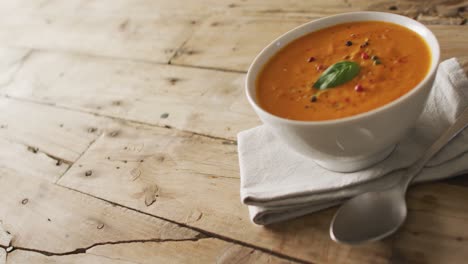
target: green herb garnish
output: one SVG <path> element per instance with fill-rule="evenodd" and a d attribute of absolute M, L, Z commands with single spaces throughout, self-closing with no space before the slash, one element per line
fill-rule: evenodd
<path fill-rule="evenodd" d="M 345 83 L 351 80 L 359 74 L 360 70 L 360 66 L 356 62 L 346 61 L 340 61 L 342 62 L 335 63 L 322 73 L 318 80 L 314 83 L 313 87 L 322 90 L 335 87 Z"/>

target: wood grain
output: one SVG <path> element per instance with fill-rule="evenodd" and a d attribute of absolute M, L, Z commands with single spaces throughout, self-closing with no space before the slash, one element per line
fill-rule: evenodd
<path fill-rule="evenodd" d="M 410 213 L 402 231 L 394 237 L 392 258 L 395 263 L 463 263 L 468 257 L 468 228 L 467 224 L 468 216 L 468 207 L 466 203 L 468 193 L 466 188 L 432 183 L 418 186 L 410 190 L 409 195 L 409 203 Z"/>
<path fill-rule="evenodd" d="M 172 60 L 172 64 L 177 64 L 245 71 L 258 53 L 268 44 L 276 38 L 291 29 L 311 20 L 308 16 L 283 17 L 263 15 L 257 15 L 255 16 L 246 16 L 236 19 L 224 16 L 216 16 L 208 19 L 197 29 Z M 466 55 L 466 48 L 468 45 L 468 30 L 462 30 L 457 26 L 430 26 L 430 29 L 434 32 L 440 43 L 442 53 L 441 55 L 442 59 L 459 56 Z"/>
<path fill-rule="evenodd" d="M 171 61 L 171 64 L 196 66 L 241 71 L 247 71 L 249 65 L 260 51 L 272 41 L 284 33 L 308 21 L 313 20 L 309 17 L 303 16 L 292 17 L 264 15 L 233 17 L 219 15 L 211 17 L 200 25 L 189 39 L 178 51 L 175 56 Z"/>
<path fill-rule="evenodd" d="M 246 208 L 238 201 L 239 186 L 236 145 L 223 144 L 223 140 L 214 139 L 173 131 L 169 129 L 147 127 L 143 125 L 133 125 L 128 127 L 121 127 L 117 136 L 113 137 L 107 135 L 97 140 L 93 145 L 60 180 L 58 184 L 71 188 L 142 211 L 244 242 L 283 253 L 303 260 L 321 263 L 339 263 L 344 257 L 351 263 L 361 263 L 370 259 L 380 263 L 386 263 L 396 246 L 392 243 L 392 239 L 363 247 L 352 248 L 336 244 L 330 241 L 328 234 L 328 225 L 334 210 L 329 210 L 292 221 L 265 228 L 257 227 L 249 222 Z M 464 230 L 468 230 L 468 222 L 457 220 L 465 218 L 466 206 L 464 202 L 468 195 L 465 190 L 440 184 L 418 186 L 440 200 L 453 201 L 450 206 L 437 206 L 433 203 L 425 209 L 436 218 L 445 218 L 438 224 L 442 227 L 433 235 L 432 243 L 436 245 L 446 240 L 456 240 L 456 231 L 463 235 Z M 430 221 L 426 212 L 420 210 L 418 206 L 427 198 L 416 195 L 410 195 L 410 215 L 419 223 Z M 417 225 L 407 225 L 404 232 L 430 232 Z M 400 258 L 411 258 L 411 251 L 398 248 Z M 89 170 L 93 171 L 93 177 L 85 177 L 84 173 Z M 147 195 L 156 199 L 150 204 L 146 203 Z M 462 241 L 462 246 L 468 246 L 468 241 Z M 425 252 L 429 247 L 417 249 Z M 397 243 L 406 243 L 406 238 Z"/>
<path fill-rule="evenodd" d="M 209 238 L 182 244 L 176 242 L 156 243 L 134 244 L 129 246 L 123 245 L 119 245 L 112 247 L 107 245 L 93 248 L 89 253 L 95 255 L 127 260 L 128 259 L 139 259 L 139 263 L 143 264 L 160 263 L 244 263 L 248 264 L 263 263 L 295 263 L 290 261 L 277 258 L 263 253 L 257 250 L 241 246 L 228 243 L 218 239 Z M 181 252 L 192 252 L 192 254 L 181 254 Z M 146 258 L 141 258 L 142 254 Z"/>
<path fill-rule="evenodd" d="M 44 153 L 37 150 L 33 147 L 27 146 L 1 138 L 0 139 L 0 174 L 20 174 L 32 178 L 39 178 L 54 182 L 58 180 L 64 173 L 71 165 L 51 157 Z"/>
<path fill-rule="evenodd" d="M 239 60 L 236 55 L 241 55 L 245 52 L 257 52 L 274 37 L 299 24 L 295 16 L 299 16 L 303 22 L 316 18 L 346 12 L 366 10 L 392 12 L 420 19 L 423 23 L 434 24 L 463 24 L 467 22 L 463 15 L 463 8 L 467 4 L 460 0 L 435 0 L 432 5 L 427 5 L 426 1 L 416 1 L 406 0 L 397 2 L 388 0 L 370 1 L 366 0 L 350 1 L 335 0 L 323 1 L 314 1 L 292 0 L 286 6 L 282 0 L 265 1 L 259 0 L 243 1 L 220 0 L 222 1 L 207 0 L 191 2 L 172 0 L 140 0 L 134 1 L 122 0 L 88 1 L 84 0 L 31 2 L 25 1 L 6 0 L 0 3 L 0 23 L 4 26 L 0 30 L 0 40 L 3 45 L 51 50 L 62 50 L 104 56 L 160 62 L 167 62 L 181 45 L 207 16 L 219 16 L 215 19 L 224 18 L 219 24 L 230 23 L 229 27 L 220 27 L 215 31 L 210 26 L 214 21 L 209 22 L 197 30 L 199 45 L 208 45 L 216 54 L 221 50 L 229 50 L 232 60 Z M 200 54 L 208 52 L 206 48 L 202 49 L 192 43 L 179 51 L 198 60 Z M 251 15 L 256 16 L 265 14 L 276 17 L 281 23 L 268 24 L 268 19 L 259 19 L 252 21 L 246 16 Z M 236 61 L 220 67 L 229 69 L 246 70 L 246 65 Z M 205 61 L 197 63 L 188 59 L 177 61 L 197 65 L 208 65 Z M 245 45 L 244 41 L 256 42 L 256 45 Z M 256 40 L 259 35 L 268 42 Z M 218 45 L 212 46 L 214 39 L 219 40 Z M 246 27 L 242 23 L 247 21 L 252 26 Z M 203 38 L 208 34 L 212 34 L 209 39 Z M 228 59 L 222 56 L 220 60 Z"/>
<path fill-rule="evenodd" d="M 263 15 L 253 16 L 227 17 L 220 15 L 212 17 L 208 19 L 199 26 L 191 37 L 177 53 L 171 61 L 173 64 L 177 64 L 243 71 L 247 70 L 248 66 L 257 54 L 269 43 L 284 33 L 312 19 L 309 17 L 283 17 Z"/>
<path fill-rule="evenodd" d="M 11 80 L 0 88 L 0 94 L 18 98 L 43 102 L 89 112 L 162 126 L 166 125 L 183 130 L 209 135 L 234 139 L 238 131 L 258 125 L 259 121 L 248 104 L 244 94 L 242 74 L 208 70 L 116 60 L 82 55 L 74 55 L 57 52 L 42 52 L 36 51 L 24 60 L 21 67 L 14 65 L 4 68 L 4 77 Z M 70 132 L 86 130 L 97 125 L 90 124 L 86 127 L 81 123 L 65 122 L 66 127 Z M 38 120 L 29 127 L 23 127 L 28 131 L 44 123 Z M 27 111 L 19 111 L 17 115 L 28 117 Z M 61 145 L 70 147 L 75 141 L 71 140 Z M 76 155 L 69 153 L 66 158 L 73 160 Z M 7 58 L 13 56 L 4 50 L 4 56 L 0 56 Z M 4 118 L 16 119 L 16 115 L 8 115 Z M 49 65 L 45 70 L 41 65 Z M 13 48 L 11 54 L 17 53 Z M 80 120 L 79 115 L 73 118 Z M 57 122 L 54 126 L 59 130 Z M 9 70 L 14 67 L 16 71 Z M 45 115 L 53 115 L 52 112 Z"/>
<path fill-rule="evenodd" d="M 0 197 L 2 204 L 0 211 L 2 217 L 3 225 L 13 236 L 11 244 L 15 248 L 29 248 L 54 253 L 61 253 L 72 252 L 77 249 L 89 247 L 97 243 L 117 241 L 160 239 L 190 239 L 196 237 L 198 233 L 188 229 L 181 228 L 158 219 L 120 208 L 76 192 L 39 180 L 17 174 L 3 174 L 0 179 L 2 190 Z M 30 219 L 36 220 L 32 223 Z"/>
<path fill-rule="evenodd" d="M 90 264 L 135 264 L 139 262 L 130 261 L 113 258 L 102 256 L 98 256 L 91 254 L 77 254 L 61 256 L 47 256 L 39 253 L 27 251 L 17 250 L 8 255 L 8 264 L 38 263 L 53 264 L 79 264 L 83 263 Z"/>
<path fill-rule="evenodd" d="M 166 63 L 172 57 L 176 50 L 187 38 L 195 25 L 192 21 L 196 21 L 197 17 L 187 15 L 168 15 L 163 12 L 143 17 L 136 14 L 132 16 L 116 16 L 111 13 L 98 14 L 89 13 L 61 12 L 60 4 L 49 4 L 58 6 L 55 12 L 9 12 L 5 10 L 0 11 L 0 23 L 2 27 L 0 31 L 0 41 L 2 45 L 37 49 L 58 50 L 119 58 L 127 58 Z"/>
<path fill-rule="evenodd" d="M 107 127 L 111 123 L 116 123 L 90 114 L 76 112 L 32 103 L 24 102 L 7 98 L 0 98 L 0 137 L 25 145 L 27 149 L 34 153 L 43 153 L 54 159 L 63 161 L 65 163 L 73 163 L 88 147 Z"/>
<path fill-rule="evenodd" d="M 462 56 L 458 58 L 458 61 L 460 65 L 464 71 L 467 75 L 468 77 L 468 56 Z"/>
<path fill-rule="evenodd" d="M 207 14 L 213 12 L 220 11 L 228 9 L 228 4 L 232 1 L 222 0 L 199 0 L 195 3 L 178 0 L 110 0 L 92 1 L 80 0 L 58 1 L 37 1 L 33 2 L 26 0 L 6 0 L 0 2 L 0 12 L 4 13 L 45 14 L 60 14 L 84 16 L 85 15 L 93 16 L 142 17 L 152 17 L 167 14 L 187 15 L 188 13 L 195 14 Z M 206 8 L 208 6 L 211 8 Z"/>
<path fill-rule="evenodd" d="M 277 258 L 263 253 L 257 250 L 231 244 L 227 242 L 217 239 L 208 238 L 196 241 L 175 241 L 121 244 L 96 246 L 89 250 L 84 254 L 79 254 L 60 256 L 45 256 L 34 252 L 20 251 L 15 251 L 8 255 L 8 264 L 21 263 L 61 263 L 76 264 L 80 263 L 93 264 L 115 264 L 139 264 L 162 263 L 244 263 L 248 264 L 263 263 L 280 263 L 285 264 L 294 262 Z M 187 254 L 181 254 L 181 252 L 190 252 Z"/>
<path fill-rule="evenodd" d="M 272 263 L 284 263 L 289 262 L 260 251 L 206 236 L 196 231 L 143 214 L 107 203 L 80 193 L 19 173 L 6 171 L 0 177 L 0 185 L 3 189 L 0 193 L 0 220 L 3 226 L 12 236 L 11 245 L 6 240 L 1 243 L 2 248 L 12 246 L 13 250 L 8 255 L 8 263 L 39 263 L 101 263 L 114 257 L 125 259 L 129 263 L 145 263 L 156 259 L 173 263 L 199 263 L 198 259 L 207 264 L 223 258 L 228 262 L 236 261 L 241 253 L 252 263 L 268 261 Z M 153 258 L 147 258 L 151 256 L 142 252 L 153 252 Z"/>

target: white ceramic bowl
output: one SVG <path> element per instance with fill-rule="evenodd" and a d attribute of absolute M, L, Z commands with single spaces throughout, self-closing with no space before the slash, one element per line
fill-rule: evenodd
<path fill-rule="evenodd" d="M 246 79 L 246 93 L 250 103 L 264 124 L 270 128 L 272 132 L 288 146 L 294 150 L 313 159 L 319 165 L 333 171 L 348 172 L 360 170 L 384 159 L 391 153 L 395 145 L 415 122 L 421 114 L 430 91 L 432 87 L 439 61 L 440 53 L 439 43 L 434 35 L 427 27 L 412 19 L 398 15 L 380 12 L 353 12 L 327 17 L 307 23 L 292 30 L 279 37 L 262 50 L 250 67 Z M 276 116 L 262 109 L 259 105 L 256 96 L 256 81 L 258 74 L 271 57 L 289 43 L 311 32 L 338 24 L 355 21 L 383 21 L 395 23 L 414 31 L 426 41 L 430 49 L 432 60 L 429 71 L 423 80 L 413 89 L 406 94 L 394 101 L 371 111 L 349 117 L 334 120 L 322 121 L 295 121 Z"/>

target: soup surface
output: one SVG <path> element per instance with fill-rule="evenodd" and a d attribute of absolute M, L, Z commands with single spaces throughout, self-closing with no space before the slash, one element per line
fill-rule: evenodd
<path fill-rule="evenodd" d="M 416 86 L 427 74 L 431 61 L 430 51 L 424 40 L 414 32 L 396 24 L 376 21 L 365 21 L 340 24 L 311 33 L 292 42 L 277 53 L 263 68 L 257 80 L 257 98 L 261 107 L 272 114 L 285 118 L 296 120 L 328 120 L 351 116 L 371 110 L 386 104 L 400 97 Z M 314 84 L 329 67 L 341 61 L 355 62 L 360 71 L 350 80 L 337 86 L 329 88 L 314 88 Z"/>

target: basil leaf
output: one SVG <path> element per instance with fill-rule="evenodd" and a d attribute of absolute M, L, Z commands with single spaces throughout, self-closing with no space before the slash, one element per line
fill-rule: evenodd
<path fill-rule="evenodd" d="M 360 70 L 360 66 L 356 62 L 346 61 L 342 61 L 332 65 L 328 69 L 324 71 L 317 81 L 314 83 L 313 87 L 322 90 L 329 88 L 335 87 L 345 83 L 351 80 L 359 74 Z"/>

